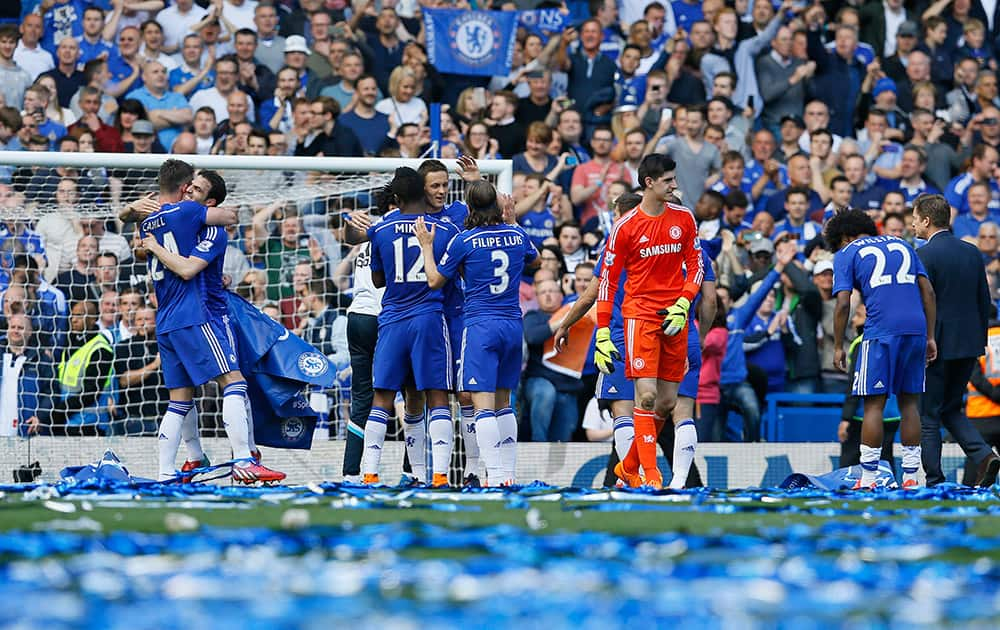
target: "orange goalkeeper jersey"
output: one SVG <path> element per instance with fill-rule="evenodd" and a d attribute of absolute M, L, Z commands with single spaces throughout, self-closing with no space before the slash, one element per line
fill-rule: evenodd
<path fill-rule="evenodd" d="M 622 216 L 612 229 L 606 245 L 598 296 L 598 327 L 609 327 L 620 274 L 626 272 L 622 313 L 624 318 L 660 322 L 663 318 L 656 312 L 671 306 L 680 296 L 692 301 L 700 289 L 704 273 L 696 224 L 692 214 L 686 207 L 667 203 L 663 214 L 654 217 L 647 214 L 639 206 Z"/>

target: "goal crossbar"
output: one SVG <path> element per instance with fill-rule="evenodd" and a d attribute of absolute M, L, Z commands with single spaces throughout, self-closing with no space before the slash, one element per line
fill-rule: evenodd
<path fill-rule="evenodd" d="M 197 168 L 220 169 L 247 169 L 285 171 L 325 171 L 345 173 L 391 172 L 395 167 L 406 166 L 417 169 L 424 159 L 281 156 L 234 156 L 183 154 L 151 154 L 55 152 L 0 151 L 0 165 L 21 166 L 71 167 L 78 168 L 96 167 L 132 169 L 143 168 L 157 169 L 168 158 L 183 159 Z M 510 194 L 513 190 L 513 168 L 511 160 L 479 160 L 477 163 L 483 175 L 496 175 L 498 191 Z M 441 160 L 451 172 L 457 170 L 458 160 Z"/>

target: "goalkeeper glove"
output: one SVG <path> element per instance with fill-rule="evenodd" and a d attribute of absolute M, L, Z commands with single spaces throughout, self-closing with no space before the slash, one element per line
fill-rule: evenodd
<path fill-rule="evenodd" d="M 674 336 L 686 328 L 690 303 L 688 299 L 684 297 L 680 297 L 671 307 L 658 311 L 657 314 L 663 316 L 664 320 L 661 327 L 663 332 L 666 336 Z"/>
<path fill-rule="evenodd" d="M 610 329 L 606 327 L 597 329 L 596 338 L 594 360 L 595 365 L 601 373 L 606 375 L 611 374 L 614 370 L 613 362 L 616 360 L 621 360 L 620 354 L 610 338 Z"/>

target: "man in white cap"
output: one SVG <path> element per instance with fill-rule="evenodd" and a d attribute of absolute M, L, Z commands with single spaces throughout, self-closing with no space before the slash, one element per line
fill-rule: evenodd
<path fill-rule="evenodd" d="M 286 67 L 290 67 L 296 70 L 298 74 L 301 87 L 305 89 L 311 74 L 306 65 L 308 58 L 311 52 L 304 37 L 300 35 L 291 35 L 286 38 L 284 53 L 284 62 Z"/>

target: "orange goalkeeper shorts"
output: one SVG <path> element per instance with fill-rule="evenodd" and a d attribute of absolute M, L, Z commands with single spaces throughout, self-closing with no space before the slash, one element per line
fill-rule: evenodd
<path fill-rule="evenodd" d="M 626 376 L 630 379 L 650 378 L 679 383 L 687 370 L 687 340 L 688 326 L 682 332 L 672 337 L 663 334 L 660 323 L 634 319 L 624 319 Z"/>

